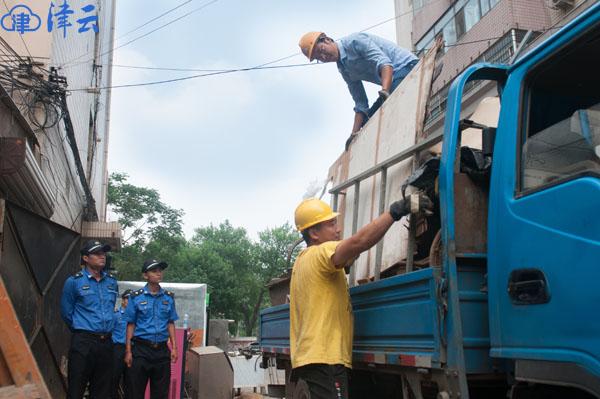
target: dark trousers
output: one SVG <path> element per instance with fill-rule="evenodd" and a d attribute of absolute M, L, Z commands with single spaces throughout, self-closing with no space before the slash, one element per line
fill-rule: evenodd
<path fill-rule="evenodd" d="M 82 399 L 89 382 L 89 387 L 90 399 L 105 399 L 110 397 L 113 360 L 113 344 L 109 335 L 100 336 L 95 334 L 80 332 L 76 332 L 72 335 L 68 363 L 68 386 L 67 399 Z"/>
<path fill-rule="evenodd" d="M 348 399 L 349 395 L 348 382 L 349 369 L 340 364 L 333 365 L 321 364 L 311 364 L 300 367 L 293 370 L 293 378 L 298 380 L 302 378 L 308 385 L 310 393 L 310 399 Z"/>
<path fill-rule="evenodd" d="M 394 73 L 392 83 L 390 90 L 390 94 L 395 90 L 402 81 L 418 63 L 418 60 L 414 60 L 409 62 L 406 66 L 399 70 Z M 383 104 L 384 101 L 380 96 L 371 107 L 368 111 L 363 124 L 364 125 L 374 114 Z"/>
<path fill-rule="evenodd" d="M 124 374 L 125 368 L 124 358 L 125 350 L 125 345 L 114 343 L 113 346 L 113 372 L 111 385 L 112 389 L 112 399 L 118 399 L 122 396 L 119 396 L 119 387 L 125 384 L 121 384 L 121 380 Z"/>
<path fill-rule="evenodd" d="M 143 399 L 148 381 L 150 381 L 150 399 L 167 399 L 169 391 L 171 372 L 171 367 L 170 352 L 165 342 L 155 347 L 139 341 L 134 341 L 132 349 L 133 360 L 132 367 L 127 370 L 126 375 L 126 379 L 128 399 Z"/>
<path fill-rule="evenodd" d="M 390 94 L 395 90 L 402 81 L 418 63 L 418 60 L 413 60 L 401 69 L 394 72 L 392 83 L 390 90 Z M 383 104 L 385 100 L 381 97 L 380 96 L 366 112 L 362 112 L 363 118 L 361 129 L 368 121 Z M 350 146 L 357 134 L 357 132 L 350 135 L 345 144 L 346 152 Z"/>

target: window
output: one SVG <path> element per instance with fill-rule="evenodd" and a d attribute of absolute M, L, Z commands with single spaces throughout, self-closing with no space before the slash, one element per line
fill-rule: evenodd
<path fill-rule="evenodd" d="M 454 5 L 450 7 L 438 21 L 415 46 L 417 52 L 430 47 L 435 35 L 442 32 L 447 45 L 453 44 L 458 40 L 478 22 L 491 8 L 497 4 L 500 0 L 458 0 Z M 426 4 L 432 0 L 413 0 L 414 11 Z M 450 22 L 454 26 L 449 26 Z"/>
<path fill-rule="evenodd" d="M 480 19 L 481 17 L 480 13 L 479 0 L 471 0 L 464 6 L 465 28 L 465 32 L 469 31 Z"/>
<path fill-rule="evenodd" d="M 490 0 L 482 0 L 480 1 L 481 7 L 481 14 L 484 15 L 491 9 L 490 4 Z"/>
<path fill-rule="evenodd" d="M 445 44 L 445 51 L 447 51 L 448 47 L 456 43 L 457 39 L 455 24 L 454 18 L 452 18 L 443 29 L 443 36 Z"/>
<path fill-rule="evenodd" d="M 456 23 L 456 35 L 457 39 L 460 39 L 466 32 L 465 21 L 464 8 L 457 12 L 455 19 Z"/>
<path fill-rule="evenodd" d="M 595 39 L 589 39 L 572 45 L 553 56 L 531 72 L 526 82 L 526 97 L 524 101 L 525 116 L 524 121 L 524 140 L 521 151 L 521 190 L 526 191 L 568 180 L 583 175 L 600 175 L 600 78 L 597 71 L 600 70 L 600 28 L 595 31 Z"/>
<path fill-rule="evenodd" d="M 430 47 L 433 42 L 434 38 L 434 34 L 433 30 L 430 30 L 416 45 L 416 51 L 419 52 Z"/>

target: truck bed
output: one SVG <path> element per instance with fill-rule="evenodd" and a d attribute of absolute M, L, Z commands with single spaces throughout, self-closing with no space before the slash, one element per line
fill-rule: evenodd
<path fill-rule="evenodd" d="M 444 288 L 444 281 L 438 268 L 428 268 L 350 288 L 354 317 L 354 332 L 353 363 L 358 366 L 362 364 L 396 365 L 426 368 L 442 368 L 445 362 L 446 333 L 445 328 L 445 313 L 441 293 Z M 485 258 L 462 258 L 459 267 L 459 284 L 466 367 L 468 373 L 490 373 L 493 369 L 489 353 L 489 335 L 487 311 L 487 294 L 485 288 Z M 289 303 L 262 310 L 260 318 L 260 344 L 263 352 L 285 356 L 289 355 Z"/>

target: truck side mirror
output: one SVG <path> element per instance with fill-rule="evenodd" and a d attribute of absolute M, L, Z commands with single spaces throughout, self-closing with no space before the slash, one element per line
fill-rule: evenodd
<path fill-rule="evenodd" d="M 493 151 L 496 133 L 496 127 L 486 127 L 482 129 L 482 152 L 484 156 L 488 156 L 492 155 Z"/>

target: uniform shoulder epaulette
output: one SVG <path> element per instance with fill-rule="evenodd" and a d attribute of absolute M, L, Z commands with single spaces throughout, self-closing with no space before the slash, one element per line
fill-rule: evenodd
<path fill-rule="evenodd" d="M 107 276 L 116 280 L 117 280 L 117 277 L 111 272 L 107 272 Z"/>
<path fill-rule="evenodd" d="M 143 289 L 138 289 L 140 290 L 137 290 L 131 293 L 131 296 L 134 297 L 141 295 L 144 291 Z"/>
<path fill-rule="evenodd" d="M 166 290 L 165 289 L 165 294 L 172 297 L 173 299 L 175 296 L 175 294 L 173 292 Z"/>
<path fill-rule="evenodd" d="M 83 272 L 81 271 L 80 271 L 76 273 L 71 277 L 78 278 L 79 278 L 83 276 Z"/>

